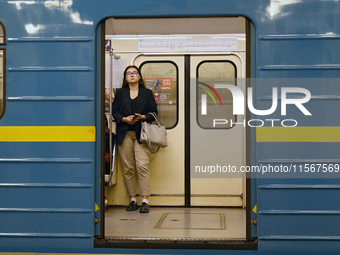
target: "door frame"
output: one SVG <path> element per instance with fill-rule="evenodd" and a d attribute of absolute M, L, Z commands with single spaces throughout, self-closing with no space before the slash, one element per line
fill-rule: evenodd
<path fill-rule="evenodd" d="M 243 60 L 237 53 L 231 51 L 223 52 L 192 52 L 189 54 L 185 54 L 185 52 L 171 53 L 164 53 L 164 55 L 183 55 L 185 60 L 184 64 L 185 66 L 185 93 L 184 97 L 185 127 L 185 207 L 190 207 L 191 192 L 190 177 L 190 85 L 190 67 L 190 56 L 195 55 L 220 55 L 218 54 L 228 55 L 232 54 L 238 56 L 242 64 L 242 77 L 246 78 L 255 77 L 256 70 L 254 69 L 255 63 L 254 57 L 255 53 L 255 42 L 254 38 L 255 34 L 255 28 L 251 21 L 246 18 L 246 58 L 247 64 L 245 68 Z M 256 192 L 256 187 L 254 187 L 254 180 L 251 179 L 252 176 L 247 175 L 246 180 L 246 239 L 251 242 L 256 240 L 256 235 L 252 235 L 253 229 L 251 225 L 251 219 L 253 216 L 251 211 L 252 201 L 256 203 L 256 194 L 254 194 L 252 198 L 250 194 Z M 105 215 L 104 196 L 105 190 L 104 179 L 103 162 L 101 162 L 100 195 L 101 204 L 100 217 L 100 235 L 95 237 L 101 238 L 105 238 Z M 104 113 L 104 108 L 102 102 L 104 101 L 105 75 L 105 68 L 99 68 L 100 71 L 97 75 L 97 83 L 100 79 L 101 87 L 101 91 L 100 96 L 97 96 L 97 100 L 101 102 L 101 109 L 95 111 L 101 113 L 99 118 L 101 125 L 100 130 L 103 129 L 104 124 L 104 120 L 102 117 Z M 100 60 L 96 60 L 97 66 L 101 67 L 105 66 L 105 20 L 100 25 L 100 40 L 101 47 L 97 47 L 97 53 L 101 56 Z M 253 133 L 248 125 L 246 127 L 246 143 L 245 147 L 246 153 L 246 165 L 251 165 L 251 146 L 253 142 L 254 131 Z M 147 56 L 157 55 L 158 56 L 163 54 L 159 52 L 144 52 L 136 55 L 133 59 L 131 65 L 137 57 L 142 55 Z M 246 122 L 250 119 L 249 109 L 246 113 Z M 245 86 L 244 91 L 252 85 L 247 83 Z M 102 147 L 104 135 L 100 136 L 101 145 Z M 103 152 L 95 154 L 102 156 Z M 98 161 L 96 165 L 98 167 Z"/>

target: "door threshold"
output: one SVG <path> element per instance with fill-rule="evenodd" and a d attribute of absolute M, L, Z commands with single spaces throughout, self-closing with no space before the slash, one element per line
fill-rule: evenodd
<path fill-rule="evenodd" d="M 165 249 L 211 249 L 234 250 L 257 250 L 257 242 L 249 242 L 245 239 L 222 239 L 186 238 L 150 238 L 128 237 L 105 237 L 105 239 L 95 240 L 95 248 L 124 248 Z"/>

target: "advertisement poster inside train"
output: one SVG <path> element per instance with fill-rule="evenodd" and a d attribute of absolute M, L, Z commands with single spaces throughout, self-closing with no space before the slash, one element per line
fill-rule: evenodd
<path fill-rule="evenodd" d="M 146 78 L 144 79 L 146 88 L 147 88 L 153 91 L 157 104 L 173 104 L 170 100 L 170 94 L 173 88 L 172 85 L 172 78 Z"/>

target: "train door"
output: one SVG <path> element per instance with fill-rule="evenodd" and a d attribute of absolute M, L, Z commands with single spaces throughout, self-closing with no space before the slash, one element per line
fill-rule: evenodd
<path fill-rule="evenodd" d="M 167 127 L 169 145 L 166 149 L 162 149 L 157 155 L 152 155 L 150 160 L 152 196 L 150 200 L 153 205 L 214 206 L 245 207 L 245 181 L 244 176 L 233 173 L 234 169 L 239 169 L 245 162 L 245 128 L 242 124 L 244 120 L 243 116 L 232 116 L 232 99 L 231 92 L 222 86 L 227 82 L 242 89 L 242 82 L 237 83 L 236 77 L 242 77 L 242 56 L 230 54 L 224 55 L 188 55 L 172 56 L 138 55 L 132 64 L 140 66 L 147 87 L 152 90 L 158 104 L 160 122 Z M 205 98 L 206 106 L 202 105 L 201 97 Z M 191 102 L 190 107 L 185 107 L 186 100 Z M 203 115 L 201 109 L 206 107 L 206 111 Z M 185 98 L 186 93 L 190 95 L 190 99 Z M 189 131 L 185 136 L 185 130 Z"/>
<path fill-rule="evenodd" d="M 155 205 L 172 206 L 185 206 L 185 163 L 185 155 L 184 132 L 185 128 L 184 89 L 184 60 L 183 56 L 145 56 L 141 55 L 132 64 L 139 66 L 147 88 L 152 90 L 157 103 L 160 121 L 167 129 L 168 147 L 160 150 L 157 154 L 151 155 L 150 160 L 151 182 L 151 192 L 150 203 Z"/>
<path fill-rule="evenodd" d="M 196 206 L 241 206 L 245 207 L 245 179 L 243 175 L 237 173 L 241 166 L 245 164 L 245 127 L 243 123 L 245 119 L 243 115 L 237 116 L 233 115 L 233 96 L 227 86 L 237 87 L 244 91 L 244 85 L 241 78 L 237 80 L 237 77 L 242 77 L 243 65 L 243 59 L 241 55 L 234 53 L 230 53 L 226 55 L 195 55 L 190 57 L 190 74 L 191 78 L 190 91 L 190 158 L 191 180 L 191 205 Z"/>

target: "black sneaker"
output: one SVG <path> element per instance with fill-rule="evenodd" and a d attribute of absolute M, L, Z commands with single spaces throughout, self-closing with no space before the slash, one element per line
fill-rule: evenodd
<path fill-rule="evenodd" d="M 138 209 L 138 206 L 136 202 L 132 201 L 128 206 L 126 209 L 126 211 L 134 211 Z"/>
<path fill-rule="evenodd" d="M 149 213 L 149 205 L 147 203 L 143 202 L 140 208 L 139 212 L 142 213 Z"/>

